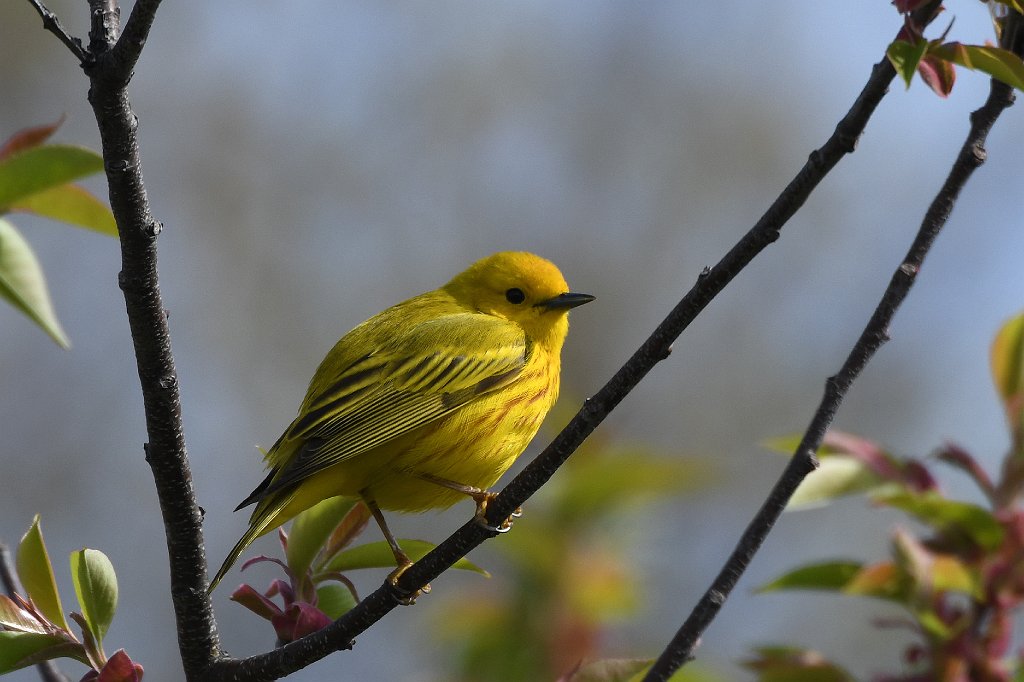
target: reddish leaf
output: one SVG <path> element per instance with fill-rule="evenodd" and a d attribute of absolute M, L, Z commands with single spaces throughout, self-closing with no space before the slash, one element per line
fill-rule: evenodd
<path fill-rule="evenodd" d="M 955 82 L 955 70 L 953 64 L 945 60 L 932 55 L 927 55 L 918 63 L 917 70 L 924 81 L 936 94 L 943 98 L 948 97 Z"/>
<path fill-rule="evenodd" d="M 915 460 L 901 462 L 871 440 L 840 431 L 829 431 L 823 441 L 823 445 L 828 446 L 834 453 L 848 455 L 860 461 L 880 478 L 902 484 L 914 492 L 924 492 L 936 489 L 937 485 L 934 479 L 926 468 Z"/>
<path fill-rule="evenodd" d="M 854 578 L 847 583 L 845 591 L 850 594 L 861 595 L 902 602 L 906 601 L 908 590 L 906 575 L 893 562 L 883 562 L 864 567 Z"/>
<path fill-rule="evenodd" d="M 317 608 L 307 603 L 302 602 L 291 605 L 286 612 L 275 617 L 271 620 L 280 642 L 290 642 L 322 629 L 333 621 Z"/>
<path fill-rule="evenodd" d="M 931 0 L 892 0 L 892 3 L 901 14 L 905 14 L 913 11 L 926 4 Z"/>
<path fill-rule="evenodd" d="M 1017 55 L 1007 50 L 987 45 L 967 45 L 957 42 L 953 42 L 929 47 L 929 53 L 973 70 L 979 70 L 1019 90 L 1024 91 L 1024 61 Z"/>
<path fill-rule="evenodd" d="M 17 632 L 26 632 L 42 634 L 52 634 L 53 628 L 42 622 L 30 612 L 22 608 L 7 596 L 0 594 L 0 628 Z"/>
<path fill-rule="evenodd" d="M 143 669 L 141 665 L 134 663 L 122 649 L 111 656 L 95 678 L 96 682 L 141 682 L 143 675 Z"/>
<path fill-rule="evenodd" d="M 231 594 L 230 599 L 241 605 L 260 616 L 268 620 L 272 620 L 276 616 L 281 614 L 280 608 L 272 601 L 247 584 L 243 584 Z"/>
<path fill-rule="evenodd" d="M 48 139 L 65 121 L 66 116 L 62 115 L 55 123 L 25 128 L 17 132 L 0 145 L 0 161 L 14 154 L 40 145 Z"/>
<path fill-rule="evenodd" d="M 976 459 L 967 451 L 954 443 L 946 443 L 943 448 L 936 453 L 936 458 L 965 472 L 987 496 L 991 497 L 995 492 L 995 487 L 988 474 L 980 465 Z"/>
<path fill-rule="evenodd" d="M 339 552 L 349 545 L 355 538 L 361 534 L 366 527 L 371 516 L 369 509 L 365 504 L 359 503 L 350 510 L 336 527 L 325 544 L 324 551 L 318 564 L 318 569 L 325 565 Z"/>

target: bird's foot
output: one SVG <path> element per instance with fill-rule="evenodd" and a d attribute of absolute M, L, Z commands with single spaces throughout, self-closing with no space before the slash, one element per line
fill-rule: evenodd
<path fill-rule="evenodd" d="M 498 533 L 505 533 L 512 529 L 513 520 L 522 516 L 522 508 L 520 507 L 513 511 L 511 515 L 496 526 L 491 525 L 486 518 L 486 510 L 490 501 L 497 497 L 497 493 L 485 491 L 473 496 L 477 506 L 475 516 L 475 520 L 484 528 L 490 531 Z"/>
<path fill-rule="evenodd" d="M 386 581 L 392 588 L 395 598 L 399 605 L 406 606 L 412 605 L 419 597 L 428 593 L 432 590 L 429 583 L 412 592 L 402 588 L 398 585 L 398 581 L 403 573 L 413 564 L 411 562 L 400 565 L 388 575 Z"/>

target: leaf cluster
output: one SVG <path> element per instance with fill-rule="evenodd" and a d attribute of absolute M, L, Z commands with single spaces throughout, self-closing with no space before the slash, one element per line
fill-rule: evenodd
<path fill-rule="evenodd" d="M 44 144 L 63 122 L 63 118 L 54 123 L 21 130 L 0 144 L 0 296 L 40 326 L 56 343 L 65 348 L 69 347 L 69 341 L 56 316 L 41 265 L 29 243 L 12 223 L 1 216 L 16 212 L 28 213 L 61 221 L 111 236 L 117 237 L 116 223 L 108 207 L 73 181 L 103 171 L 103 158 L 95 152 L 79 146 L 55 144 Z"/>
<path fill-rule="evenodd" d="M 114 570 L 107 556 L 98 550 L 84 548 L 70 554 L 71 575 L 80 611 L 68 613 L 66 618 L 37 515 L 19 544 L 16 561 L 17 574 L 24 586 L 25 596 L 13 592 L 11 597 L 0 595 L 0 674 L 59 658 L 72 658 L 90 667 L 82 682 L 137 682 L 143 675 L 142 666 L 133 662 L 122 649 L 109 657 L 104 652 L 103 643 L 117 607 L 118 589 Z M 82 631 L 80 640 L 70 629 L 68 619 L 74 621 Z"/>
<path fill-rule="evenodd" d="M 1024 450 L 1021 437 L 1024 407 L 1024 313 L 1008 321 L 999 331 L 992 346 L 991 365 L 994 383 L 1007 415 L 1012 442 L 999 477 L 993 481 L 970 452 L 948 443 L 927 459 L 900 459 L 868 439 L 837 432 L 829 433 L 819 454 L 823 465 L 807 478 L 790 503 L 792 509 L 827 503 L 851 494 L 864 494 L 876 505 L 898 509 L 914 520 L 923 531 L 899 526 L 892 534 L 889 558 L 866 563 L 855 559 L 835 559 L 801 566 L 760 587 L 761 591 L 816 590 L 884 600 L 900 607 L 904 616 L 879 622 L 880 627 L 906 629 L 914 636 L 904 655 L 907 672 L 875 678 L 895 682 L 913 682 L 917 680 L 1007 682 L 1024 675 L 1024 654 L 1011 652 L 1014 618 L 1024 604 L 1024 507 L 1020 500 L 1024 487 Z M 855 679 L 817 653 L 789 647 L 760 649 L 746 664 L 765 682 L 788 678 L 812 682 Z M 987 504 L 979 505 L 947 497 L 930 471 L 935 463 L 948 465 L 967 475 L 983 494 Z M 782 438 L 772 446 L 787 445 Z"/>

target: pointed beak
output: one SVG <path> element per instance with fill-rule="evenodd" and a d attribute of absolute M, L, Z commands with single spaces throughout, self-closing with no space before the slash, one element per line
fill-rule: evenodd
<path fill-rule="evenodd" d="M 559 310 L 568 310 L 595 300 L 594 296 L 588 294 L 578 293 L 564 293 L 542 302 L 535 304 L 546 311 Z"/>

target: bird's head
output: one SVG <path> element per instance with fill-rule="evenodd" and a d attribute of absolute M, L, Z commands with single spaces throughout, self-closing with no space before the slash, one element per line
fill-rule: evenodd
<path fill-rule="evenodd" d="M 558 268 L 548 260 L 527 252 L 499 252 L 476 262 L 449 282 L 444 289 L 462 304 L 474 310 L 512 321 L 523 327 L 529 337 L 554 352 L 559 351 L 568 329 L 567 313 L 571 309 L 595 299 L 590 295 L 570 292 L 567 283 Z"/>

